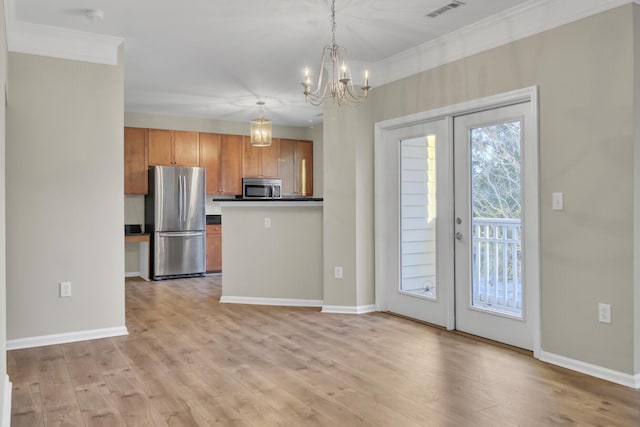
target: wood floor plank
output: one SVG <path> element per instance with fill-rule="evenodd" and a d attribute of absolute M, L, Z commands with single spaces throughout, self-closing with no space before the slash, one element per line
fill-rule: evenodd
<path fill-rule="evenodd" d="M 44 419 L 41 401 L 39 397 L 39 388 L 37 384 L 33 385 L 22 383 L 19 385 L 14 385 L 12 392 L 12 420 L 11 425 L 15 427 L 18 426 L 32 427 L 37 426 L 44 426 Z"/>
<path fill-rule="evenodd" d="M 220 276 L 150 282 L 134 279 L 126 279 L 126 315 L 128 336 L 8 352 L 7 364 L 12 386 L 12 426 L 248 426 L 550 426 L 559 425 L 602 426 L 640 426 L 640 392 L 534 360 L 531 355 L 380 312 L 357 316 L 320 313 L 318 309 L 220 304 L 221 280 Z"/>

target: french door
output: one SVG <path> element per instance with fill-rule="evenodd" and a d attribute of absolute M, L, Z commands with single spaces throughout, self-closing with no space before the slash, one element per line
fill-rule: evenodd
<path fill-rule="evenodd" d="M 455 306 L 455 327 L 459 330 L 526 349 L 533 349 L 534 341 L 532 314 L 535 289 L 525 275 L 527 266 L 525 235 L 528 208 L 525 198 L 525 184 L 530 178 L 524 165 L 527 142 L 530 106 L 528 102 L 454 117 L 454 172 Z"/>
<path fill-rule="evenodd" d="M 388 175 L 385 185 L 396 189 L 386 194 L 388 202 L 395 198 L 396 209 L 392 214 L 391 224 L 395 225 L 382 250 L 391 253 L 386 262 L 394 264 L 393 270 L 399 275 L 389 281 L 392 285 L 386 288 L 386 298 L 389 311 L 438 325 L 447 326 L 447 317 L 449 296 L 448 291 L 453 275 L 453 269 L 450 263 L 453 245 L 449 238 L 451 206 L 446 195 L 451 186 L 450 157 L 447 139 L 448 119 L 441 119 L 397 129 L 387 136 L 393 140 L 385 157 L 394 173 Z"/>
<path fill-rule="evenodd" d="M 539 351 L 539 270 L 539 210 L 536 87 L 428 112 L 420 120 L 414 116 L 376 124 L 375 165 L 375 246 L 376 306 L 379 311 L 388 311 L 527 349 Z"/>

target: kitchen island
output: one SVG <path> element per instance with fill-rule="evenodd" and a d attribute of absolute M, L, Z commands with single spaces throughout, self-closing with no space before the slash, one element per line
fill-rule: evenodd
<path fill-rule="evenodd" d="M 222 259 L 223 269 L 221 302 L 253 304 L 304 306 L 322 307 L 323 297 L 323 253 L 322 238 L 323 232 L 322 199 L 291 199 L 250 201 L 244 200 L 219 201 L 224 219 L 224 227 L 222 231 Z"/>

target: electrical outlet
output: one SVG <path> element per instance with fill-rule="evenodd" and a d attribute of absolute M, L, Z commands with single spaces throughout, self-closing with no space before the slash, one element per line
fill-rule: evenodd
<path fill-rule="evenodd" d="M 269 217 L 265 217 L 264 220 L 264 227 L 267 228 L 271 228 L 271 218 Z"/>
<path fill-rule="evenodd" d="M 599 322 L 604 323 L 611 323 L 611 304 L 599 303 L 598 306 L 598 318 Z"/>
<path fill-rule="evenodd" d="M 60 297 L 71 297 L 72 293 L 72 283 L 70 282 L 60 282 Z"/>
<path fill-rule="evenodd" d="M 343 277 L 343 267 L 341 266 L 335 266 L 334 271 L 334 277 L 337 279 L 342 279 Z"/>

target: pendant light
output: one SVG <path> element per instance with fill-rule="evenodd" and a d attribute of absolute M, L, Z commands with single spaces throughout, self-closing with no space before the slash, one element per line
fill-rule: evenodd
<path fill-rule="evenodd" d="M 259 147 L 264 147 L 271 146 L 272 142 L 272 123 L 270 120 L 263 118 L 263 106 L 266 104 L 262 101 L 258 101 L 257 104 L 259 108 L 258 117 L 250 122 L 250 142 L 252 146 Z"/>

